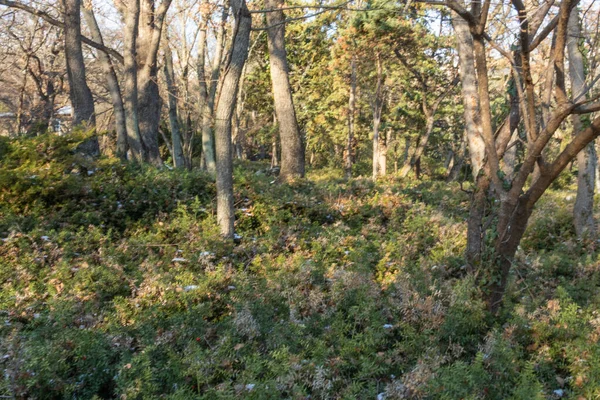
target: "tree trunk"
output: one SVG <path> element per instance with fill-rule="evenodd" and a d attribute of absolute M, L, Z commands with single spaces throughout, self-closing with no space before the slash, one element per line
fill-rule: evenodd
<path fill-rule="evenodd" d="M 216 110 L 215 133 L 217 175 L 216 176 L 217 198 L 217 219 L 222 235 L 227 238 L 233 238 L 234 234 L 233 174 L 231 133 L 232 129 L 232 118 L 235 108 L 241 74 L 248 55 L 249 39 L 251 27 L 251 15 L 244 0 L 231 0 L 235 20 L 229 60 L 223 71 L 221 90 Z"/>
<path fill-rule="evenodd" d="M 477 77 L 475 69 L 475 64 L 473 40 L 469 28 L 468 23 L 459 16 L 453 13 L 452 22 L 454 28 L 457 41 L 457 48 L 460 66 L 460 78 L 462 86 L 465 126 L 467 134 L 467 141 L 473 174 L 474 181 L 482 168 L 485 155 L 485 147 L 482 136 L 481 120 L 479 117 L 479 99 L 477 87 Z"/>
<path fill-rule="evenodd" d="M 224 0 L 222 13 L 218 31 L 216 37 L 215 54 L 212 62 L 210 82 L 210 88 L 208 93 L 209 97 L 209 106 L 211 113 L 211 117 L 214 113 L 214 106 L 217 101 L 217 92 L 223 60 L 223 53 L 225 41 L 226 26 L 229 14 L 230 0 Z"/>
<path fill-rule="evenodd" d="M 127 140 L 127 134 L 125 118 L 125 112 L 117 76 L 109 56 L 102 51 L 98 51 L 97 56 L 106 77 L 107 85 L 113 106 L 115 122 L 115 129 L 117 136 L 117 142 L 116 153 L 119 158 L 126 159 L 127 149 L 128 151 Z M 91 38 L 96 42 L 104 45 L 103 38 L 95 17 L 91 4 L 89 3 L 82 8 L 82 12 L 90 33 Z"/>
<path fill-rule="evenodd" d="M 462 86 L 465 126 L 473 176 L 477 188 L 472 198 L 469 212 L 466 257 L 467 263 L 474 270 L 480 264 L 483 234 L 482 229 L 485 204 L 489 182 L 488 178 L 480 178 L 479 172 L 483 167 L 485 155 L 485 144 L 483 138 L 483 130 L 480 114 L 479 97 L 475 65 L 474 46 L 473 39 L 467 22 L 457 15 L 453 14 L 452 22 L 455 30 L 460 67 L 460 77 Z"/>
<path fill-rule="evenodd" d="M 155 0 L 141 0 L 141 9 L 139 23 L 139 36 L 137 44 L 137 63 L 138 69 L 137 73 L 138 95 L 138 120 L 140 133 L 146 156 L 146 160 L 155 165 L 160 165 L 161 161 L 158 144 L 158 130 L 162 105 L 158 85 L 158 52 L 162 35 L 164 19 L 172 0 L 163 0 L 158 8 L 155 7 Z"/>
<path fill-rule="evenodd" d="M 206 12 L 202 17 L 203 19 L 198 41 L 199 46 L 198 51 L 197 73 L 199 82 L 199 107 L 201 122 L 202 152 L 203 158 L 203 163 L 204 167 L 209 173 L 214 174 L 216 169 L 215 165 L 214 148 L 214 144 L 210 127 L 211 119 L 211 111 L 208 102 L 208 98 L 209 88 L 206 81 L 206 73 L 205 69 L 206 59 L 207 23 L 209 16 Z"/>
<path fill-rule="evenodd" d="M 86 82 L 86 75 L 82 47 L 80 14 L 81 0 L 62 0 L 64 19 L 65 52 L 67 73 L 69 84 L 70 96 L 73 112 L 73 127 L 82 126 L 86 129 L 95 129 L 95 122 L 94 102 L 92 94 Z M 99 155 L 99 145 L 96 135 L 86 141 L 81 148 L 88 155 Z"/>
<path fill-rule="evenodd" d="M 416 161 L 420 159 L 428 142 L 434 127 L 434 114 L 430 114 L 426 116 L 426 127 L 425 132 L 420 138 L 417 146 L 414 151 L 412 156 L 408 157 L 405 161 L 400 171 L 399 175 L 401 178 L 405 178 L 414 165 Z"/>
<path fill-rule="evenodd" d="M 461 171 L 464 164 L 464 161 L 467 156 L 467 149 L 466 130 L 462 136 L 460 140 L 460 144 L 459 149 L 453 149 L 453 158 L 452 162 L 448 166 L 447 173 L 446 182 L 450 182 L 458 180 Z"/>
<path fill-rule="evenodd" d="M 177 88 L 174 82 L 175 78 L 173 64 L 172 52 L 168 43 L 165 44 L 164 49 L 165 65 L 164 70 L 168 91 L 169 120 L 171 132 L 173 158 L 174 166 L 177 168 L 185 168 L 185 158 L 182 145 L 182 140 L 177 108 Z"/>
<path fill-rule="evenodd" d="M 216 96 L 223 57 L 223 50 L 225 38 L 225 27 L 228 17 L 230 1 L 225 0 L 218 32 L 217 33 L 215 54 L 211 68 L 210 85 L 206 85 L 206 78 L 203 78 L 204 84 L 204 89 L 200 89 L 206 91 L 206 98 L 204 102 L 204 109 L 202 115 L 202 138 L 203 150 L 205 157 L 205 163 L 206 169 L 209 173 L 214 175 L 216 173 L 215 152 L 215 139 L 211 128 L 215 111 Z M 202 66 L 203 77 L 205 77 L 204 64 Z M 205 55 L 203 50 L 202 57 L 204 60 Z M 206 45 L 201 43 L 201 47 Z"/>
<path fill-rule="evenodd" d="M 391 135 L 391 128 L 388 128 L 384 134 L 379 134 L 379 144 L 378 149 L 379 153 L 378 162 L 379 176 L 383 176 L 387 175 L 387 159 L 388 147 L 389 139 Z"/>
<path fill-rule="evenodd" d="M 297 122 L 289 79 L 289 71 L 285 46 L 285 17 L 283 11 L 268 12 L 266 18 L 268 26 L 268 45 L 274 105 L 278 120 L 281 146 L 281 169 L 279 177 L 283 182 L 304 176 L 305 170 L 304 150 L 300 133 Z M 265 8 L 270 9 L 280 9 L 284 4 L 283 0 L 265 0 Z"/>
<path fill-rule="evenodd" d="M 73 126 L 83 125 L 87 127 L 93 128 L 95 124 L 94 102 L 91 91 L 87 85 L 85 71 L 85 66 L 82 49 L 81 34 L 80 7 L 81 0 L 62 0 L 64 13 L 65 41 L 65 51 L 67 71 L 70 89 L 70 97 L 73 109 Z"/>
<path fill-rule="evenodd" d="M 237 100 L 236 109 L 234 113 L 233 132 L 232 137 L 233 135 L 234 154 L 236 158 L 240 159 L 244 159 L 245 133 L 241 127 L 241 121 L 244 110 L 245 97 L 244 94 L 244 83 L 246 75 L 246 71 L 248 64 L 245 64 L 243 69 L 238 91 L 238 96 Z"/>
<path fill-rule="evenodd" d="M 347 179 L 352 177 L 353 153 L 353 145 L 355 133 L 355 120 L 356 98 L 357 79 L 356 62 L 356 56 L 352 56 L 351 61 L 350 89 L 348 107 L 348 133 L 345 164 L 345 171 Z"/>
<path fill-rule="evenodd" d="M 378 176 L 382 175 L 379 167 L 380 153 L 384 150 L 379 147 L 381 143 L 379 130 L 381 121 L 381 117 L 383 106 L 383 68 L 381 58 L 381 56 L 378 52 L 376 56 L 377 62 L 377 78 L 375 96 L 373 103 L 373 177 L 374 181 Z"/>
<path fill-rule="evenodd" d="M 576 232 L 579 238 L 587 236 L 591 238 L 595 237 L 596 231 L 595 223 L 593 215 L 595 176 L 595 153 L 594 142 L 592 142 L 582 151 L 577 156 L 578 175 L 577 178 L 577 194 L 573 212 L 574 216 L 574 224 Z M 571 83 L 572 92 L 575 99 L 585 96 L 585 75 L 583 55 L 580 50 L 578 44 L 580 37 L 579 13 L 577 7 L 573 7 L 570 16 L 568 26 L 568 36 L 567 47 L 569 62 L 569 72 Z M 577 115 L 572 115 L 573 130 L 573 134 L 576 135 L 582 130 L 582 117 Z"/>
<path fill-rule="evenodd" d="M 23 77 L 21 87 L 19 93 L 19 101 L 17 110 L 16 114 L 15 131 L 15 136 L 18 137 L 21 133 L 23 123 L 24 109 L 25 93 L 27 89 L 27 81 L 30 58 L 31 57 L 27 56 L 26 57 L 25 67 L 23 69 Z"/>
<path fill-rule="evenodd" d="M 126 5 L 124 12 L 125 16 L 124 62 L 124 107 L 126 111 L 126 123 L 127 141 L 133 160 L 140 162 L 145 161 L 145 154 L 139 129 L 138 99 L 137 80 L 137 70 L 136 51 L 139 21 L 140 11 L 140 0 L 130 0 Z"/>

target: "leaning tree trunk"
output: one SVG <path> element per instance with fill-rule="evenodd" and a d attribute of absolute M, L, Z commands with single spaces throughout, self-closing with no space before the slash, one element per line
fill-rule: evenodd
<path fill-rule="evenodd" d="M 111 61 L 109 55 L 101 51 L 97 51 L 97 56 L 99 60 L 106 78 L 107 85 L 113 106 L 117 139 L 116 153 L 119 158 L 126 159 L 127 147 L 127 134 L 124 107 L 117 76 Z M 93 11 L 91 3 L 84 4 L 82 12 L 90 33 L 92 40 L 103 45 L 104 45 L 103 38 Z"/>
<path fill-rule="evenodd" d="M 235 20 L 231 45 L 232 46 L 228 62 L 224 67 L 220 94 L 216 110 L 215 133 L 216 158 L 217 218 L 222 235 L 227 238 L 232 238 L 234 234 L 233 172 L 231 132 L 232 134 L 232 117 L 235 110 L 239 83 L 244 65 L 247 59 L 251 26 L 251 15 L 244 0 L 232 0 L 231 3 Z"/>
<path fill-rule="evenodd" d="M 510 78 L 509 84 L 510 112 L 500 129 L 503 130 L 509 130 L 509 133 L 503 134 L 502 132 L 497 136 L 510 137 L 508 145 L 503 157 L 501 169 L 504 174 L 504 181 L 511 182 L 514 177 L 516 163 L 519 138 L 518 126 L 521 118 L 519 97 L 518 92 L 514 78 Z M 520 58 L 514 57 L 517 61 Z"/>
<path fill-rule="evenodd" d="M 169 119 L 171 129 L 173 161 L 176 168 L 185 168 L 185 158 L 182 145 L 182 140 L 180 127 L 178 119 L 177 104 L 177 89 L 173 79 L 175 79 L 174 74 L 172 52 L 168 43 L 164 47 L 164 53 L 165 61 L 164 72 L 167 84 L 168 92 L 168 97 Z"/>
<path fill-rule="evenodd" d="M 124 66 L 124 107 L 126 111 L 126 124 L 127 140 L 133 161 L 142 162 L 146 159 L 139 127 L 138 100 L 137 79 L 137 72 L 136 49 L 139 23 L 140 9 L 140 0 L 132 0 L 127 3 L 124 11 L 125 15 Z"/>
<path fill-rule="evenodd" d="M 285 181 L 304 176 L 305 170 L 304 150 L 295 112 L 291 87 L 289 80 L 289 71 L 285 46 L 285 17 L 283 11 L 279 10 L 284 5 L 283 0 L 266 0 L 264 6 L 268 9 L 278 10 L 267 13 L 269 58 L 275 110 L 279 124 L 279 128 L 281 147 L 281 164 L 280 179 Z"/>
<path fill-rule="evenodd" d="M 575 230 L 579 238 L 586 236 L 594 237 L 596 233 L 596 229 L 593 215 L 595 176 L 595 153 L 594 142 L 592 142 L 582 151 L 577 156 L 578 175 L 577 178 L 577 194 L 573 212 Z M 569 72 L 573 96 L 576 99 L 583 96 L 586 92 L 584 62 L 583 56 L 578 46 L 580 35 L 579 15 L 577 7 L 573 7 L 570 16 L 568 26 L 568 36 L 567 47 L 569 62 Z M 574 136 L 580 133 L 583 126 L 581 116 L 573 115 L 572 118 Z"/>
<path fill-rule="evenodd" d="M 95 129 L 95 122 L 94 102 L 91 90 L 87 84 L 84 59 L 83 55 L 82 46 L 80 12 L 81 4 L 81 0 L 62 0 L 64 19 L 65 55 L 70 94 L 70 98 L 73 110 L 73 127 L 82 126 L 86 129 Z M 86 154 L 93 155 L 99 154 L 99 144 L 95 134 L 91 139 L 87 140 L 81 148 Z"/>

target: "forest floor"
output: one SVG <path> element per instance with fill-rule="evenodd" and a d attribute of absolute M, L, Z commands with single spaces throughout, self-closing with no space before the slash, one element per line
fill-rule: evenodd
<path fill-rule="evenodd" d="M 466 272 L 463 258 L 469 197 L 457 184 L 434 180 L 412 181 L 390 177 L 374 183 L 366 178 L 343 180 L 341 170 L 311 170 L 307 178 L 289 185 L 274 184 L 265 164 L 244 162 L 235 167 L 236 244 L 220 239 L 214 213 L 215 186 L 204 173 L 126 165 L 108 157 L 92 163 L 75 155 L 76 139 L 45 137 L 17 141 L 0 140 L 0 334 L 1 398 L 234 399 L 597 399 L 600 395 L 600 273 L 596 243 L 578 241 L 573 233 L 570 214 L 575 195 L 569 183 L 548 193 L 540 203 L 518 254 L 502 314 L 494 319 L 487 312 L 474 277 Z"/>

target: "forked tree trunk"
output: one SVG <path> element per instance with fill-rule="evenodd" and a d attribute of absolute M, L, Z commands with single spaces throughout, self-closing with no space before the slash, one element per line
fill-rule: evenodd
<path fill-rule="evenodd" d="M 140 0 L 141 9 L 139 23 L 139 35 L 137 43 L 137 70 L 139 130 L 146 155 L 146 161 L 158 166 L 162 163 L 159 151 L 158 140 L 161 109 L 162 105 L 158 85 L 158 55 L 165 17 L 172 0 L 163 0 L 157 8 L 156 0 Z"/>
<path fill-rule="evenodd" d="M 142 162 L 146 159 L 139 128 L 138 99 L 136 49 L 138 32 L 140 8 L 140 0 L 131 0 L 126 3 L 124 8 L 125 18 L 124 62 L 124 107 L 126 111 L 126 124 L 127 140 L 133 161 Z"/>
<path fill-rule="evenodd" d="M 203 78 L 205 88 L 201 87 L 201 96 L 203 96 L 202 91 L 206 90 L 206 97 L 203 101 L 204 107 L 202 114 L 202 144 L 206 170 L 213 175 L 216 173 L 215 148 L 215 138 L 212 131 L 213 117 L 215 114 L 215 105 L 221 67 L 223 59 L 223 50 L 225 38 L 225 27 L 228 19 L 230 2 L 227 0 L 224 1 L 219 29 L 217 33 L 215 54 L 213 60 L 210 77 L 210 84 L 206 84 L 206 78 Z M 201 55 L 204 61 L 205 53 L 203 50 Z M 204 70 L 204 63 L 202 67 L 204 77 L 206 76 Z M 201 41 L 201 46 L 206 46 Z"/>
<path fill-rule="evenodd" d="M 173 161 L 176 168 L 185 168 L 185 158 L 183 150 L 180 126 L 178 118 L 177 101 L 178 92 L 174 80 L 175 80 L 173 64 L 172 52 L 168 43 L 164 47 L 164 52 L 165 62 L 164 71 L 167 84 L 168 94 L 169 122 L 170 123 Z"/>
<path fill-rule="evenodd" d="M 595 237 L 596 229 L 593 214 L 595 177 L 595 153 L 594 142 L 592 142 L 582 151 L 577 156 L 578 175 L 577 178 L 577 195 L 573 210 L 574 224 L 577 235 L 581 238 L 586 236 Z M 567 49 L 569 60 L 569 72 L 573 96 L 576 99 L 585 95 L 585 75 L 583 55 L 580 50 L 578 44 L 580 37 L 579 10 L 574 6 L 569 17 Z M 573 125 L 573 134 L 576 135 L 581 131 L 583 126 L 581 116 L 574 115 L 571 117 Z"/>
<path fill-rule="evenodd" d="M 128 148 L 127 141 L 127 134 L 125 116 L 125 111 L 119 85 L 118 79 L 109 55 L 101 51 L 97 51 L 97 56 L 105 75 L 108 89 L 111 99 L 113 107 L 115 122 L 115 129 L 117 137 L 116 154 L 119 158 L 125 160 Z M 82 7 L 82 12 L 90 33 L 91 39 L 98 43 L 104 45 L 103 38 L 95 17 L 90 0 Z"/>
<path fill-rule="evenodd" d="M 235 108 L 241 74 L 248 55 L 249 39 L 251 27 L 251 15 L 244 0 L 232 0 L 231 3 L 235 20 L 229 62 L 224 66 L 222 78 L 221 90 L 216 110 L 215 135 L 217 173 L 216 177 L 217 197 L 217 218 L 221 233 L 225 238 L 233 238 L 234 234 L 233 172 L 232 157 L 232 118 Z"/>
<path fill-rule="evenodd" d="M 434 124 L 434 114 L 426 114 L 426 126 L 424 134 L 420 138 L 416 147 L 412 155 L 406 158 L 405 162 L 400 170 L 399 175 L 401 178 L 405 178 L 414 166 L 417 160 L 419 160 L 425 149 L 430 137 L 433 130 Z"/>
<path fill-rule="evenodd" d="M 281 169 L 279 178 L 284 181 L 303 177 L 305 172 L 304 150 L 299 128 L 297 122 L 289 79 L 289 71 L 285 46 L 285 17 L 283 11 L 273 11 L 267 13 L 269 57 L 274 105 L 278 120 L 281 146 Z M 280 9 L 284 4 L 283 0 L 265 0 L 266 9 Z"/>

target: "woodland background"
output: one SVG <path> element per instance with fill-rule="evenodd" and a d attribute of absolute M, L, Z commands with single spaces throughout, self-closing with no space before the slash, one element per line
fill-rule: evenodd
<path fill-rule="evenodd" d="M 1 396 L 8 398 L 187 398 L 594 399 L 600 395 L 600 338 L 597 209 L 594 199 L 600 177 L 594 140 L 600 133 L 599 70 L 600 6 L 589 0 L 436 1 L 352 1 L 340 2 L 164 0 L 0 1 L 0 314 Z"/>

